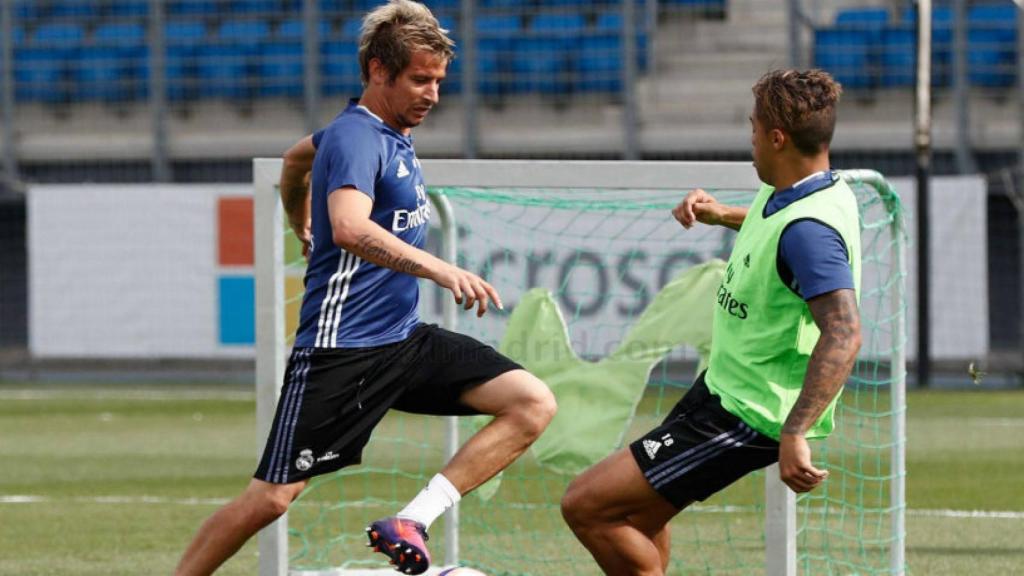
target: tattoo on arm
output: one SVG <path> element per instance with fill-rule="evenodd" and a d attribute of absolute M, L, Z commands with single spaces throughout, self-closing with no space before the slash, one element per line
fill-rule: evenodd
<path fill-rule="evenodd" d="M 408 258 L 393 253 L 380 241 L 375 239 L 368 234 L 362 234 L 359 238 L 357 244 L 357 250 L 365 258 L 385 267 L 401 272 L 416 275 L 423 269 L 422 265 Z"/>
<path fill-rule="evenodd" d="M 859 313 L 854 290 L 841 289 L 813 298 L 808 302 L 812 315 L 821 331 L 821 336 L 811 355 L 802 390 L 785 423 L 782 432 L 788 434 L 803 434 L 812 426 L 843 386 L 851 371 L 861 342 Z"/>

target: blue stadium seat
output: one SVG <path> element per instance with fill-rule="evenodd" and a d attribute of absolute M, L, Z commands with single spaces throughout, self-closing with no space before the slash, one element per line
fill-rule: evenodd
<path fill-rule="evenodd" d="M 362 21 L 360 17 L 354 17 L 356 18 L 351 18 L 345 21 L 341 28 L 341 33 L 343 39 L 350 40 L 356 40 L 359 38 L 361 31 Z"/>
<path fill-rule="evenodd" d="M 590 6 L 595 3 L 590 0 L 538 0 L 537 3 L 538 8 L 542 9 L 551 8 L 555 9 L 564 8 L 578 8 Z"/>
<path fill-rule="evenodd" d="M 318 7 L 321 14 L 330 15 L 342 12 L 348 12 L 350 8 L 348 0 L 318 0 Z"/>
<path fill-rule="evenodd" d="M 84 101 L 95 100 L 116 101 L 129 99 L 127 93 L 121 92 L 128 77 L 127 68 L 117 48 L 90 46 L 84 48 L 76 54 L 72 62 L 72 77 L 75 82 L 74 99 Z"/>
<path fill-rule="evenodd" d="M 281 96 L 296 97 L 302 95 L 304 88 L 304 54 L 305 22 L 300 18 L 292 18 L 279 23 L 271 40 L 263 43 L 260 53 L 258 68 L 259 81 L 259 95 L 264 96 Z M 318 27 L 321 44 L 332 35 L 331 26 L 327 20 L 320 20 Z"/>
<path fill-rule="evenodd" d="M 39 0 L 15 0 L 13 7 L 13 14 L 16 19 L 23 22 L 30 22 L 40 19 L 43 15 L 43 9 Z"/>
<path fill-rule="evenodd" d="M 621 34 L 622 26 L 622 16 L 621 12 L 616 11 L 614 12 L 605 12 L 598 14 L 594 24 L 595 29 L 606 35 L 617 34 Z M 635 44 L 636 48 L 637 64 L 641 72 L 647 70 L 647 36 L 645 24 L 641 17 L 636 20 L 637 30 Z"/>
<path fill-rule="evenodd" d="M 361 93 L 362 87 L 360 76 L 360 68 L 357 56 L 358 45 L 352 40 L 335 40 L 323 43 L 322 60 L 323 92 L 328 95 L 339 95 L 355 97 Z"/>
<path fill-rule="evenodd" d="M 14 74 L 16 99 L 23 101 L 38 101 L 52 103 L 69 101 L 72 97 L 68 63 L 72 56 L 82 48 L 85 36 L 83 27 L 74 23 L 47 23 L 40 26 L 14 50 Z"/>
<path fill-rule="evenodd" d="M 108 46 L 116 46 L 130 48 L 140 47 L 146 45 L 146 29 L 142 24 L 136 23 L 132 23 L 113 22 L 99 25 L 95 30 L 93 34 L 93 38 L 96 43 Z"/>
<path fill-rule="evenodd" d="M 32 40 L 35 45 L 69 49 L 73 49 L 79 46 L 83 43 L 85 35 L 84 29 L 80 25 L 73 23 L 49 23 L 47 24 L 41 24 L 36 30 Z"/>
<path fill-rule="evenodd" d="M 274 35 L 275 40 L 302 40 L 305 36 L 305 22 L 300 18 L 293 18 L 281 22 L 278 26 Z M 321 41 L 328 38 L 332 35 L 331 23 L 322 19 L 317 27 Z"/>
<path fill-rule="evenodd" d="M 112 0 L 108 6 L 108 11 L 110 15 L 121 18 L 134 17 L 146 17 L 149 13 L 149 2 L 146 0 Z"/>
<path fill-rule="evenodd" d="M 581 38 L 579 55 L 575 58 L 579 79 L 578 86 L 583 91 L 618 92 L 622 89 L 621 76 L 623 66 L 621 34 L 622 22 L 621 14 L 616 12 L 601 13 L 595 22 L 594 30 Z"/>
<path fill-rule="evenodd" d="M 67 101 L 69 97 L 66 75 L 65 51 L 59 49 L 22 46 L 14 49 L 14 72 L 15 96 L 18 101 L 34 101 L 52 103 Z"/>
<path fill-rule="evenodd" d="M 146 93 L 144 81 L 148 74 L 148 50 L 146 46 L 146 31 L 142 24 L 113 22 L 99 25 L 93 33 L 93 44 L 77 54 L 74 60 L 74 78 L 77 83 L 76 94 L 78 98 L 89 100 L 120 101 L 142 98 Z"/>
<path fill-rule="evenodd" d="M 296 97 L 302 95 L 304 85 L 303 66 L 304 48 L 301 40 L 277 40 L 263 45 L 260 53 L 259 70 L 260 81 L 259 94 L 267 97 L 281 96 Z"/>
<path fill-rule="evenodd" d="M 165 64 L 166 68 L 167 88 L 167 98 L 172 101 L 184 101 L 198 98 L 197 64 L 196 60 L 198 47 L 205 42 L 208 35 L 204 23 L 197 21 L 185 20 L 168 22 L 165 26 L 165 38 L 167 49 Z"/>
<path fill-rule="evenodd" d="M 266 22 L 255 20 L 228 20 L 221 24 L 217 37 L 218 43 L 199 47 L 197 54 L 197 71 L 200 82 L 199 93 L 200 97 L 236 99 L 251 99 L 256 93 L 255 57 L 259 55 L 260 45 L 269 38 L 270 28 Z"/>
<path fill-rule="evenodd" d="M 484 95 L 500 95 L 510 92 L 512 88 L 510 80 L 511 70 L 511 52 L 513 48 L 513 40 L 522 33 L 522 23 L 519 15 L 483 15 L 476 18 L 475 25 L 477 36 L 477 60 L 478 90 Z"/>
<path fill-rule="evenodd" d="M 168 46 L 187 46 L 193 48 L 203 43 L 207 36 L 207 31 L 205 26 L 201 21 L 193 20 L 177 20 L 166 23 L 164 31 L 165 41 Z"/>
<path fill-rule="evenodd" d="M 826 28 L 815 30 L 815 66 L 827 70 L 841 83 L 848 88 L 868 88 L 874 85 L 870 69 L 869 46 L 869 36 L 867 32 L 860 30 Z"/>
<path fill-rule="evenodd" d="M 970 81 L 973 85 L 987 87 L 1009 87 L 1015 84 L 1015 65 L 1017 35 L 1016 22 L 1016 7 L 1010 2 L 999 4 L 982 4 L 971 6 L 968 12 L 968 62 Z"/>
<path fill-rule="evenodd" d="M 93 0 L 57 0 L 50 3 L 50 8 L 49 17 L 59 19 L 80 19 L 87 18 L 100 15 L 100 5 Z"/>
<path fill-rule="evenodd" d="M 232 45 L 255 49 L 270 37 L 270 27 L 267 22 L 260 20 L 227 20 L 220 25 L 218 36 L 220 41 L 226 45 Z"/>
<path fill-rule="evenodd" d="M 490 8 L 496 8 L 500 9 L 511 8 L 522 8 L 531 6 L 531 2 L 528 0 L 480 0 L 480 7 L 485 9 Z"/>
<path fill-rule="evenodd" d="M 933 34 L 932 59 L 932 86 L 947 86 L 951 84 L 952 64 L 953 24 L 953 12 L 949 6 L 934 6 L 932 16 Z M 902 15 L 902 24 L 895 27 L 909 29 L 914 38 L 912 52 L 916 51 L 916 21 L 917 11 L 912 7 L 905 10 Z M 910 76 L 910 83 L 913 83 L 914 71 L 915 64 L 911 62 L 909 75 L 905 70 L 907 65 L 905 54 L 900 65 L 905 69 L 897 74 L 901 77 Z M 883 75 L 889 73 L 883 61 Z M 906 40 L 898 42 L 900 46 L 906 45 Z M 887 84 L 887 80 L 883 77 L 883 84 Z M 916 52 L 912 56 L 916 62 Z M 900 83 L 896 85 L 907 85 Z"/>
<path fill-rule="evenodd" d="M 881 85 L 887 87 L 908 87 L 913 85 L 916 77 L 916 31 L 914 25 L 901 24 L 897 26 L 890 26 L 883 30 L 880 59 L 882 73 L 880 80 Z"/>
<path fill-rule="evenodd" d="M 281 10 L 281 3 L 277 0 L 234 0 L 232 3 L 232 11 L 236 13 L 271 15 L 277 13 Z"/>
<path fill-rule="evenodd" d="M 215 16 L 223 13 L 227 6 L 219 2 L 207 0 L 172 0 L 167 3 L 166 8 L 167 14 L 173 17 L 178 16 Z"/>
<path fill-rule="evenodd" d="M 568 76 L 572 69 L 571 58 L 578 51 L 579 41 L 585 29 L 585 24 L 582 15 L 576 13 L 566 14 L 539 14 L 535 16 L 528 30 L 529 34 L 514 41 L 514 51 L 512 67 L 516 75 L 515 90 L 555 94 L 569 94 L 573 88 L 573 83 Z"/>
<path fill-rule="evenodd" d="M 461 7 L 461 0 L 423 0 L 423 2 L 435 15 L 450 14 L 458 13 Z"/>

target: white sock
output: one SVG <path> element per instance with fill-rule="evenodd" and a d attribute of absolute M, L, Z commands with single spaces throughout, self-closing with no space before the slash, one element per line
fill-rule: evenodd
<path fill-rule="evenodd" d="M 413 520 L 421 523 L 428 529 L 437 518 L 461 499 L 461 495 L 456 487 L 442 474 L 438 473 L 430 481 L 410 503 L 396 515 L 400 518 Z"/>

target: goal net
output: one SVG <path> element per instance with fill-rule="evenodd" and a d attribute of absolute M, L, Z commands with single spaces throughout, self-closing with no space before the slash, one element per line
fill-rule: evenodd
<path fill-rule="evenodd" d="M 506 311 L 491 310 L 483 319 L 454 309 L 450 295 L 428 282 L 421 283 L 421 316 L 495 346 L 545 380 L 559 399 L 559 414 L 537 444 L 500 476 L 463 499 L 458 509 L 433 525 L 430 544 L 437 565 L 465 564 L 492 575 L 560 575 L 601 573 L 564 524 L 559 511 L 560 498 L 573 475 L 658 424 L 693 381 L 708 350 L 713 299 L 736 234 L 728 229 L 700 225 L 685 231 L 669 213 L 690 188 L 703 188 L 727 204 L 748 205 L 759 184 L 747 163 L 666 163 L 484 161 L 423 161 L 434 209 L 429 249 L 488 279 L 502 295 Z M 904 325 L 902 213 L 898 197 L 881 175 L 869 170 L 842 173 L 857 194 L 861 213 L 863 257 L 861 305 L 864 345 L 837 410 L 837 429 L 829 439 L 812 445 L 816 465 L 831 470 L 830 478 L 814 492 L 796 497 L 779 482 L 774 469 L 754 474 L 680 514 L 672 523 L 672 574 L 891 574 L 903 572 Z M 261 574 L 389 574 L 382 557 L 366 550 L 363 527 L 378 517 L 394 514 L 437 472 L 454 449 L 487 421 L 482 418 L 433 418 L 393 412 L 378 426 L 359 466 L 314 479 L 284 520 L 261 533 Z M 280 161 L 255 161 L 259 447 L 267 432 L 297 321 L 305 263 L 281 213 L 277 191 Z"/>

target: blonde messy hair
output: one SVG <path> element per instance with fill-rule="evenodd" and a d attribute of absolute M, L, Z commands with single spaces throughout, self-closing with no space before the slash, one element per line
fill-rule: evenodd
<path fill-rule="evenodd" d="M 427 51 L 449 62 L 454 58 L 454 42 L 447 36 L 448 30 L 442 29 L 438 21 L 425 5 L 409 0 L 391 0 L 387 4 L 380 6 L 367 14 L 363 20 L 358 53 L 363 84 L 369 84 L 369 61 L 377 58 L 390 74 L 390 80 L 394 81 L 402 70 L 410 63 L 413 52 Z"/>
<path fill-rule="evenodd" d="M 828 148 L 833 135 L 836 121 L 836 107 L 842 92 L 841 85 L 826 72 L 817 69 L 805 70 L 775 70 L 764 75 L 752 88 L 755 99 L 755 114 L 766 130 L 779 129 L 789 136 L 798 150 L 804 155 L 814 155 Z"/>

